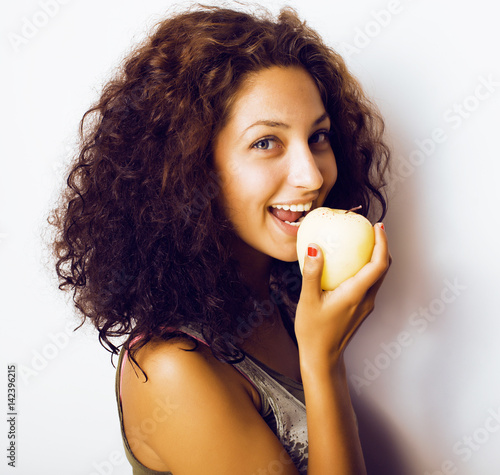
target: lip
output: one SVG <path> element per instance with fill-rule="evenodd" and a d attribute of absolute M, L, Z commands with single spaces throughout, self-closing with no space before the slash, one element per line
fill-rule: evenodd
<path fill-rule="evenodd" d="M 268 208 L 267 212 L 268 212 L 272 219 L 277 225 L 280 229 L 282 231 L 287 234 L 287 235 L 296 237 L 300 226 L 295 226 L 289 225 L 283 221 L 282 221 L 272 214 Z"/>
<path fill-rule="evenodd" d="M 308 196 L 304 196 L 299 199 L 292 200 L 276 201 L 269 206 L 268 205 L 267 211 L 272 219 L 272 220 L 282 232 L 289 236 L 296 237 L 300 226 L 295 226 L 289 225 L 283 221 L 277 218 L 270 210 L 273 205 L 286 205 L 290 206 L 293 205 L 304 204 L 312 202 L 312 205 L 310 209 L 306 214 L 314 210 L 317 206 L 317 200 L 319 197 L 319 193 L 315 193 Z"/>
<path fill-rule="evenodd" d="M 315 201 L 317 200 L 318 196 L 319 195 L 314 195 L 316 196 L 306 197 L 298 200 L 284 201 L 278 201 L 274 203 L 273 203 L 269 206 L 278 205 L 287 205 L 289 206 L 294 205 L 305 204 L 311 202 L 313 203 L 311 210 L 314 208 Z"/>
<path fill-rule="evenodd" d="M 271 207 L 268 207 L 267 211 L 273 220 L 281 230 L 287 234 L 287 235 L 296 237 L 300 226 L 294 226 L 290 225 L 283 221 L 277 218 L 270 210 Z M 305 216 L 316 208 L 316 204 L 314 200 L 310 210 L 306 212 Z M 288 202 L 294 204 L 300 204 L 304 202 Z M 287 203 L 279 203 L 282 204 L 289 204 Z"/>

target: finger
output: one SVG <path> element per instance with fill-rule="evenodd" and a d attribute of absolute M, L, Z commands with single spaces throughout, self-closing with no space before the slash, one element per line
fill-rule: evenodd
<path fill-rule="evenodd" d="M 385 279 L 392 261 L 392 257 L 388 249 L 387 241 L 387 237 L 384 230 L 384 226 L 375 225 L 376 240 L 376 244 L 378 247 L 375 255 L 375 248 L 370 263 L 367 265 L 373 265 L 373 269 L 379 268 L 381 273 L 377 274 L 375 271 L 372 277 L 377 279 L 373 285 L 367 290 L 364 301 L 369 310 L 364 317 L 365 318 L 373 310 L 376 296 Z"/>
<path fill-rule="evenodd" d="M 316 301 L 320 298 L 322 293 L 321 280 L 324 262 L 324 257 L 321 248 L 315 244 L 309 244 L 307 252 L 305 256 L 302 274 L 303 274 L 302 287 L 300 299 L 305 302 L 304 303 Z"/>
<path fill-rule="evenodd" d="M 379 261 L 385 268 L 389 266 L 391 258 L 389 253 L 388 246 L 388 242 L 387 237 L 383 223 L 376 223 L 374 227 L 375 235 L 375 243 L 374 250 L 372 254 L 371 262 Z"/>
<path fill-rule="evenodd" d="M 387 237 L 384 229 L 380 222 L 374 226 L 375 236 L 375 243 L 370 262 L 369 262 L 354 276 L 346 281 L 345 283 L 356 287 L 364 293 L 374 287 L 378 290 L 390 265 L 391 259 L 388 249 Z"/>
<path fill-rule="evenodd" d="M 381 286 L 388 272 L 392 262 L 392 257 L 390 253 L 388 255 L 387 267 L 380 277 L 372 287 L 370 288 L 369 293 L 371 293 L 374 291 L 375 295 L 376 294 Z"/>

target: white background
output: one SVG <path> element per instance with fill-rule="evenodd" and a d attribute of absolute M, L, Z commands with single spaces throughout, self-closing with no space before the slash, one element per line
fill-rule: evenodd
<path fill-rule="evenodd" d="M 498 211 L 500 70 L 498 50 L 500 38 L 494 1 L 367 0 L 347 1 L 296 0 L 290 4 L 333 46 L 342 51 L 349 65 L 384 114 L 394 154 L 394 175 L 389 213 L 385 220 L 394 261 L 374 312 L 349 347 L 348 365 L 367 461 L 372 474 L 417 475 L 431 474 L 496 475 L 500 469 L 500 327 L 496 300 L 499 280 Z M 1 18 L 1 101 L 2 107 L 0 189 L 0 282 L 2 327 L 0 405 L 6 414 L 7 363 L 16 363 L 18 370 L 17 470 L 10 469 L 2 451 L 0 472 L 23 474 L 131 474 L 123 453 L 114 398 L 114 369 L 91 328 L 70 332 L 77 322 L 72 307 L 58 291 L 42 243 L 46 216 L 62 183 L 65 164 L 75 145 L 78 123 L 121 58 L 168 9 L 169 1 L 28 0 L 4 3 Z M 7 423 L 1 423 L 1 447 L 7 446 Z M 265 2 L 276 12 L 280 2 Z"/>

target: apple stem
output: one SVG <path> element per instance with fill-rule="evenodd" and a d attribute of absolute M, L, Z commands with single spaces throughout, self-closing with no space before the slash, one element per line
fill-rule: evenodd
<path fill-rule="evenodd" d="M 359 206 L 352 208 L 349 210 L 348 210 L 345 212 L 346 214 L 350 212 L 358 210 L 362 208 L 362 205 L 359 205 Z"/>

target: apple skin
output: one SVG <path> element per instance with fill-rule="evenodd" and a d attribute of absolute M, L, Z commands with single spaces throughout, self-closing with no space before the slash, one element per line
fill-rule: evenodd
<path fill-rule="evenodd" d="M 322 290 L 334 290 L 345 280 L 355 275 L 371 258 L 375 242 L 375 236 L 373 227 L 367 219 L 359 214 L 349 211 L 320 207 L 308 213 L 301 223 L 297 235 L 297 252 L 301 273 L 303 269 L 304 260 L 308 245 L 312 243 L 317 244 L 322 250 L 324 257 L 324 265 L 321 282 Z"/>

